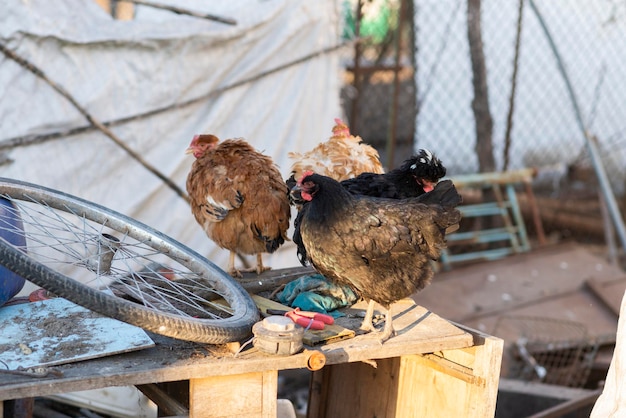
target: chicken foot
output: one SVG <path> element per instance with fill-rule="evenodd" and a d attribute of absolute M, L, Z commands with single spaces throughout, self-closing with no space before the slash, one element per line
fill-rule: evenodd
<path fill-rule="evenodd" d="M 396 332 L 393 326 L 392 321 L 393 320 L 390 307 L 387 306 L 385 316 L 385 325 L 379 339 L 381 344 L 388 340 L 390 338 L 396 335 Z"/>
<path fill-rule="evenodd" d="M 381 333 L 380 338 L 380 343 L 382 344 L 390 338 L 396 335 L 395 329 L 393 327 L 392 320 L 392 316 L 390 307 L 386 307 L 385 318 L 385 325 Z M 375 303 L 373 300 L 369 300 L 368 305 L 364 319 L 360 327 L 360 330 L 371 332 L 380 332 L 374 327 L 373 323 L 373 319 L 374 307 Z"/>
<path fill-rule="evenodd" d="M 235 261 L 236 252 L 231 251 L 229 259 L 228 272 L 232 277 L 239 278 L 243 278 L 243 272 L 255 272 L 258 274 L 260 274 L 271 269 L 271 267 L 265 266 L 263 264 L 262 257 L 262 253 L 257 253 L 257 265 L 254 267 L 242 269 L 236 269 L 234 265 Z"/>
<path fill-rule="evenodd" d="M 375 303 L 373 300 L 369 300 L 365 316 L 360 327 L 360 330 L 368 332 L 372 332 L 377 330 L 376 329 L 373 324 L 373 319 L 374 307 Z"/>

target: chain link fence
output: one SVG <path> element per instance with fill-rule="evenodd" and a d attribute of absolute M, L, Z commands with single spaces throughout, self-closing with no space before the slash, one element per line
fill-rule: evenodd
<path fill-rule="evenodd" d="M 536 167 L 539 173 L 534 185 L 537 192 L 555 198 L 576 192 L 579 197 L 596 199 L 598 187 L 585 140 L 585 133 L 596 141 L 613 190 L 619 196 L 623 196 L 626 171 L 626 86 L 623 82 L 626 77 L 626 2 L 615 0 L 482 0 L 480 4 L 482 45 L 485 61 L 489 108 L 493 124 L 492 134 L 493 154 L 496 170 Z M 406 0 L 404 7 L 401 0 L 362 0 L 362 11 L 378 3 L 378 9 L 390 8 L 387 38 L 380 36 L 378 44 L 361 32 L 363 43 L 358 65 L 348 66 L 348 76 L 343 95 L 346 113 L 350 115 L 355 102 L 358 109 L 355 130 L 367 141 L 377 146 L 383 154 L 395 147 L 394 166 L 416 148 L 430 148 L 441 158 L 452 176 L 481 171 L 476 150 L 476 127 L 472 104 L 474 98 L 473 75 L 468 38 L 468 0 Z M 399 78 L 399 106 L 395 115 L 391 113 L 396 70 Z M 362 84 L 356 92 L 354 80 L 359 70 Z M 568 92 L 565 76 L 571 83 L 576 105 Z M 560 57 L 564 70 L 560 69 L 552 44 Z M 354 0 L 350 7 L 358 11 L 358 2 Z M 598 206 L 591 212 L 599 220 Z M 361 19 L 367 23 L 370 18 L 365 12 Z M 575 105 L 579 108 L 580 122 L 577 118 Z M 603 230 L 599 225 L 591 230 Z"/>

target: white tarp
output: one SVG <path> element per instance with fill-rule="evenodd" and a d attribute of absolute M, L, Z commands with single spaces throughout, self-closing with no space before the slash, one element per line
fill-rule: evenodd
<path fill-rule="evenodd" d="M 197 103 L 112 127 L 112 131 L 150 163 L 184 190 L 186 177 L 194 157 L 183 154 L 194 133 L 212 133 L 221 138 L 244 137 L 258 149 L 273 157 L 286 179 L 291 162 L 286 153 L 307 150 L 330 135 L 334 117 L 340 117 L 340 59 L 345 50 L 332 48 L 340 43 L 341 23 L 340 3 L 336 1 L 276 0 L 185 1 L 183 7 L 238 20 L 235 26 L 138 6 L 135 21 L 115 21 L 91 0 L 4 0 L 0 5 L 0 42 L 44 71 L 47 76 L 66 90 L 99 121 L 113 121 L 208 96 Z M 15 148 L 7 152 L 13 163 L 0 166 L 0 176 L 25 180 L 70 193 L 101 204 L 139 220 L 195 249 L 224 269 L 229 255 L 210 241 L 194 220 L 187 203 L 101 132 L 95 130 L 30 146 Z M 0 142 L 27 135 L 50 133 L 87 125 L 86 120 L 70 103 L 39 78 L 0 53 Z M 299 265 L 291 243 L 272 256 L 265 256 L 266 264 L 277 268 Z M 283 66 L 287 68 L 257 79 L 258 75 Z M 235 85 L 219 94 L 209 95 L 215 90 Z M 329 49 L 311 59 L 296 61 Z"/>

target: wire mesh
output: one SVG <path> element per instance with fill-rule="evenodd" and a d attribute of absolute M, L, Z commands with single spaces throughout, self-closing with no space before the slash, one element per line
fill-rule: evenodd
<path fill-rule="evenodd" d="M 490 112 L 494 121 L 493 146 L 498 169 L 504 167 L 507 130 L 510 134 L 509 168 L 565 166 L 582 162 L 586 153 L 584 137 L 576 123 L 573 107 L 546 36 L 540 28 L 537 16 L 528 5 L 528 0 L 482 0 L 481 7 L 482 38 L 487 70 Z M 460 0 L 412 0 L 413 36 L 405 35 L 402 45 L 403 86 L 400 90 L 402 105 L 396 121 L 400 138 L 406 137 L 413 128 L 416 146 L 431 148 L 444 156 L 451 175 L 479 171 L 475 149 L 474 117 L 471 106 L 473 95 L 467 29 L 468 2 Z M 626 106 L 621 99 L 625 94 L 622 80 L 626 74 L 622 51 L 625 45 L 626 4 L 615 0 L 596 1 L 590 0 L 540 0 L 535 2 L 565 63 L 566 69 L 574 87 L 588 133 L 598 138 L 605 164 L 613 175 L 614 186 L 619 192 L 623 187 L 626 133 Z M 388 133 L 391 78 L 388 68 L 366 74 L 358 95 L 359 118 L 358 131 L 368 142 L 383 143 Z M 363 65 L 386 64 L 391 67 L 394 51 L 381 35 L 377 44 L 369 37 L 360 58 Z M 368 7 L 388 10 L 387 36 L 396 36 L 400 0 L 375 0 L 365 3 Z M 350 110 L 356 94 L 348 89 L 344 93 L 344 106 Z M 411 95 L 417 96 L 414 104 L 406 98 Z M 414 116 L 415 126 L 406 119 Z M 405 76 L 413 74 L 413 84 Z M 347 77 L 347 83 L 352 84 L 353 78 Z"/>
<path fill-rule="evenodd" d="M 513 102 L 510 157 L 510 168 L 575 163 L 585 153 L 583 136 L 576 124 L 572 104 L 568 97 L 563 79 L 545 35 L 539 26 L 537 16 L 525 1 L 519 21 L 519 1 L 489 1 L 482 1 L 481 14 L 483 44 L 486 60 L 490 106 L 490 111 L 494 120 L 493 139 L 494 151 L 498 166 L 502 168 L 508 113 Z M 475 138 L 471 108 L 472 94 L 472 74 L 468 52 L 467 29 L 467 3 L 459 0 L 429 1 L 415 0 L 415 25 L 416 37 L 418 105 L 416 137 L 417 145 L 438 148 L 440 153 L 445 155 L 452 173 L 476 172 L 478 168 L 474 150 Z M 624 3 L 615 1 L 541 1 L 535 2 L 550 30 L 574 86 L 588 132 L 597 137 L 604 152 L 605 164 L 610 165 L 623 177 L 624 171 L 616 161 L 622 162 L 625 156 L 624 135 L 626 108 L 622 103 L 624 68 L 620 52 L 626 42 L 624 34 Z M 511 100 L 513 65 L 517 65 L 515 96 Z M 515 43 L 519 31 L 519 58 L 515 63 Z"/>
<path fill-rule="evenodd" d="M 505 315 L 498 318 L 493 334 L 505 339 L 507 346 L 505 375 L 510 378 L 573 387 L 583 387 L 587 381 L 593 365 L 599 346 L 596 340 L 590 337 L 585 326 L 579 322 L 542 317 L 520 316 L 509 316 Z"/>

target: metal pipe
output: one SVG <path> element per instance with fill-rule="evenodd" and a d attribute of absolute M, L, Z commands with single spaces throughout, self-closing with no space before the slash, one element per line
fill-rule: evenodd
<path fill-rule="evenodd" d="M 395 153 L 397 141 L 397 130 L 398 118 L 397 116 L 399 104 L 400 84 L 400 72 L 402 69 L 401 63 L 402 27 L 405 18 L 406 10 L 406 0 L 401 0 L 398 15 L 398 20 L 394 43 L 395 51 L 395 64 L 393 84 L 392 102 L 389 111 L 389 122 L 388 135 L 386 147 L 387 157 L 386 165 L 389 170 L 395 166 Z"/>
<path fill-rule="evenodd" d="M 363 16 L 362 9 L 362 0 L 358 0 L 357 2 L 355 14 L 355 31 L 354 36 L 356 40 L 355 45 L 355 51 L 353 67 L 354 67 L 353 76 L 353 83 L 355 96 L 352 101 L 352 106 L 349 124 L 353 132 L 359 132 L 357 125 L 359 105 L 361 98 L 361 68 L 360 63 L 362 48 L 360 37 L 360 27 Z"/>
<path fill-rule="evenodd" d="M 111 269 L 113 258 L 121 243 L 119 239 L 109 234 L 103 233 L 98 237 L 96 253 L 93 256 L 92 263 L 93 261 L 92 267 L 97 274 L 109 274 Z"/>
<path fill-rule="evenodd" d="M 575 118 L 583 135 L 595 171 L 599 182 L 600 188 L 604 197 L 608 210 L 621 242 L 623 249 L 626 249 L 626 229 L 621 214 L 599 154 L 595 141 L 588 133 L 583 121 L 577 99 L 566 70 L 560 55 L 543 17 L 536 6 L 534 0 L 529 0 L 530 5 L 538 20 L 545 34 L 557 62 L 558 68 L 561 73 L 573 107 Z"/>

